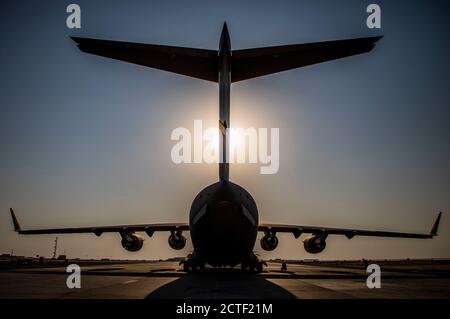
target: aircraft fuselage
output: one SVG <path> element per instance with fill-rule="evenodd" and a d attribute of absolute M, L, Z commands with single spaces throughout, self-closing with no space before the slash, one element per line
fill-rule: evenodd
<path fill-rule="evenodd" d="M 252 196 L 243 188 L 238 185 L 228 181 L 220 181 L 205 188 L 197 195 L 192 204 L 189 219 L 191 237 L 195 252 L 200 262 L 215 265 L 236 265 L 241 262 L 248 260 L 252 254 L 257 235 L 258 223 L 258 212 L 256 204 Z"/>
<path fill-rule="evenodd" d="M 226 24 L 222 32 L 219 45 L 218 74 L 219 96 L 219 108 L 220 146 L 219 182 L 209 186 L 202 190 L 193 201 L 190 213 L 190 230 L 195 253 L 200 262 L 215 265 L 235 265 L 249 259 L 252 254 L 257 235 L 258 223 L 258 212 L 256 204 L 251 195 L 243 188 L 229 181 L 229 164 L 227 151 L 229 143 L 229 139 L 226 129 L 230 127 L 231 58 L 232 52 L 230 38 Z"/>

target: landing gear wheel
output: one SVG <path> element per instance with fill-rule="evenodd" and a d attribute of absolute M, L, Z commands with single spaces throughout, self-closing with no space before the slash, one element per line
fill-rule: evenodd
<path fill-rule="evenodd" d="M 187 259 L 183 261 L 183 271 L 189 273 L 193 273 L 198 271 L 198 269 L 203 270 L 204 270 L 205 266 L 205 264 L 199 262 L 197 257 L 194 253 L 189 255 L 188 255 Z"/>
<path fill-rule="evenodd" d="M 256 272 L 258 273 L 262 273 L 263 271 L 263 266 L 262 262 L 259 262 L 256 267 Z"/>
<path fill-rule="evenodd" d="M 242 271 L 246 271 L 252 273 L 259 273 L 263 272 L 263 265 L 268 265 L 263 261 L 259 260 L 259 259 L 256 255 L 252 254 L 248 260 L 244 262 L 241 263 L 241 269 Z"/>

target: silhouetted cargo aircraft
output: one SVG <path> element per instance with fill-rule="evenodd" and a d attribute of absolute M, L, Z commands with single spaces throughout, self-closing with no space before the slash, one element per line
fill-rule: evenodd
<path fill-rule="evenodd" d="M 192 204 L 188 223 L 149 224 L 135 225 L 101 226 L 75 228 L 22 230 L 12 208 L 11 213 L 15 231 L 25 235 L 38 234 L 92 233 L 98 236 L 105 232 L 118 232 L 122 238 L 121 244 L 127 251 L 137 251 L 142 248 L 144 239 L 135 232 L 146 232 L 150 238 L 156 230 L 171 232 L 168 241 L 171 248 L 178 250 L 185 248 L 186 240 L 182 233 L 190 230 L 194 250 L 184 262 L 184 269 L 189 272 L 204 268 L 205 264 L 215 266 L 236 265 L 241 264 L 243 270 L 262 272 L 263 262 L 257 258 L 253 251 L 258 231 L 265 233 L 260 242 L 262 248 L 267 251 L 273 251 L 278 245 L 277 233 L 291 233 L 297 239 L 302 234 L 311 234 L 303 241 L 304 248 L 308 253 L 317 254 L 325 250 L 327 235 L 343 235 L 350 239 L 356 236 L 415 238 L 423 239 L 436 237 L 441 214 L 439 214 L 429 234 L 421 234 L 292 225 L 259 224 L 257 205 L 251 195 L 243 188 L 229 181 L 229 167 L 227 149 L 229 142 L 227 130 L 230 126 L 230 87 L 232 83 L 292 69 L 369 52 L 381 37 L 372 37 L 326 42 L 237 50 L 232 50 L 226 22 L 223 27 L 218 50 L 211 50 L 111 41 L 73 37 L 80 50 L 84 52 L 171 72 L 218 83 L 220 116 L 219 122 L 221 146 L 219 170 L 219 182 L 205 188 L 197 195 Z"/>

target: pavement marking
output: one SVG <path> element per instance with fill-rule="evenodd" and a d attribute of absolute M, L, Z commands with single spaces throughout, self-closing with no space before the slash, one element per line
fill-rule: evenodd
<path fill-rule="evenodd" d="M 129 280 L 122 283 L 123 284 L 129 284 L 133 283 L 138 282 L 138 279 L 132 279 L 134 280 Z"/>

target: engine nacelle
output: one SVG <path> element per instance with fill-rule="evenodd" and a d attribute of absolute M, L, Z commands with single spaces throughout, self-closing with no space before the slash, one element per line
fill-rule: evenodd
<path fill-rule="evenodd" d="M 121 241 L 122 247 L 128 251 L 134 252 L 138 251 L 143 247 L 143 243 L 144 239 L 140 236 L 133 232 L 127 232 L 125 233 L 121 233 L 122 239 Z"/>
<path fill-rule="evenodd" d="M 168 241 L 170 247 L 175 250 L 180 250 L 184 248 L 186 244 L 186 239 L 182 234 L 182 233 L 178 231 L 176 232 L 171 232 L 173 233 L 169 236 Z"/>
<path fill-rule="evenodd" d="M 316 254 L 320 253 L 325 250 L 326 246 L 326 241 L 327 235 L 321 234 L 315 234 L 306 238 L 303 242 L 305 251 L 306 251 L 311 254 Z"/>
<path fill-rule="evenodd" d="M 268 233 L 263 236 L 260 241 L 260 244 L 263 250 L 268 251 L 272 251 L 276 249 L 278 245 L 278 239 L 274 232 L 273 234 Z"/>

